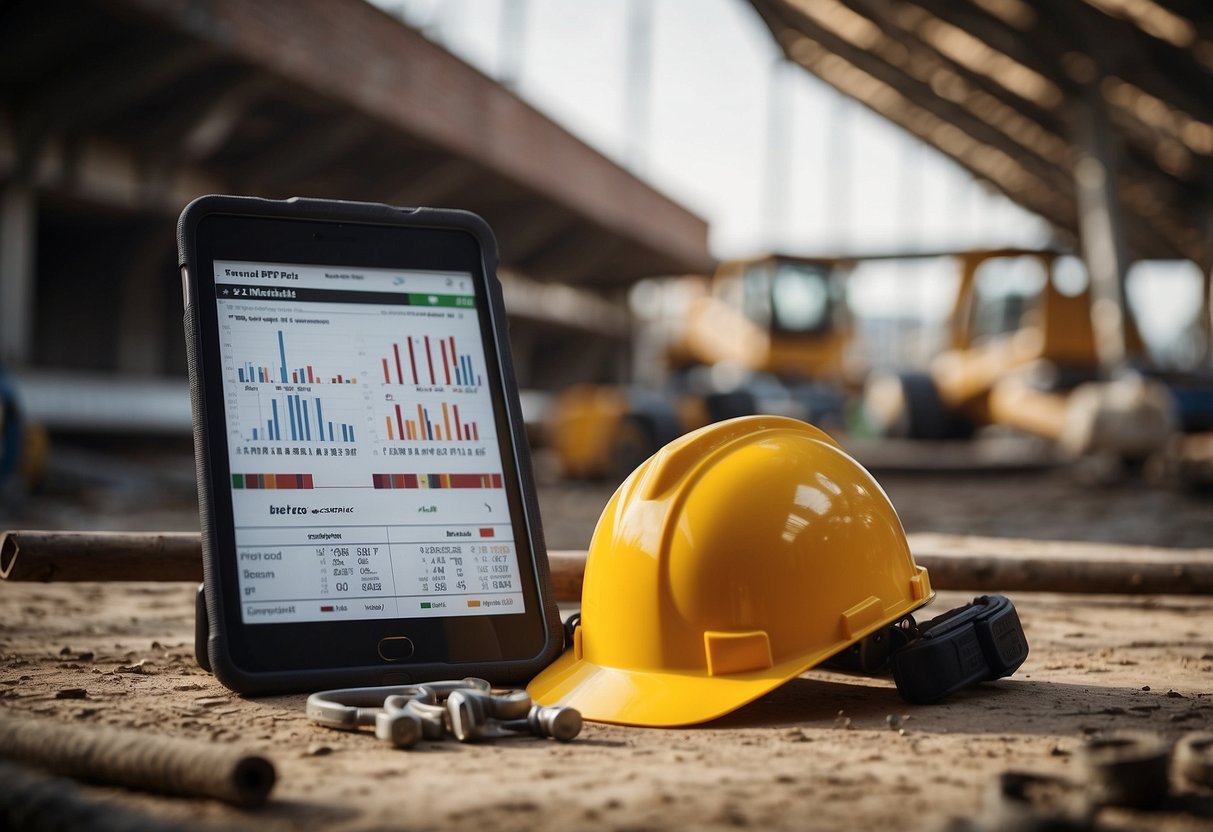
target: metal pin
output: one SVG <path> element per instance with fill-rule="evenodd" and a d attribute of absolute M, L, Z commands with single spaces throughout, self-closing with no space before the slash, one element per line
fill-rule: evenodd
<path fill-rule="evenodd" d="M 472 742 L 477 740 L 490 738 L 495 735 L 490 729 L 490 723 L 484 697 L 472 695 L 465 691 L 454 691 L 446 701 L 447 720 L 452 734 L 459 742 Z"/>
<path fill-rule="evenodd" d="M 403 705 L 404 711 L 418 720 L 422 736 L 429 740 L 440 740 L 445 738 L 449 729 L 448 711 L 446 706 L 428 703 L 417 700 L 411 700 Z M 385 703 L 390 712 L 392 708 Z"/>
<path fill-rule="evenodd" d="M 549 707 L 535 705 L 529 711 L 526 718 L 499 722 L 500 727 L 519 733 L 530 733 L 536 736 L 551 738 L 561 742 L 567 742 L 579 735 L 583 722 L 580 712 L 573 708 L 565 706 Z"/>
<path fill-rule="evenodd" d="M 385 711 L 377 714 L 375 720 L 375 733 L 376 737 L 398 748 L 412 748 L 423 736 L 423 722 L 414 714 L 407 711 Z"/>

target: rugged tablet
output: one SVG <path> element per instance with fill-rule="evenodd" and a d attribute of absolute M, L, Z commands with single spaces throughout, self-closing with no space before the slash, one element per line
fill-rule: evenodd
<path fill-rule="evenodd" d="M 206 658 L 219 679 L 235 691 L 255 693 L 341 685 L 401 684 L 442 677 L 476 675 L 501 684 L 526 681 L 562 649 L 559 621 L 548 587 L 547 562 L 509 351 L 492 234 L 481 218 L 465 212 L 303 199 L 280 201 L 208 195 L 186 206 L 178 226 L 204 553 Z"/>

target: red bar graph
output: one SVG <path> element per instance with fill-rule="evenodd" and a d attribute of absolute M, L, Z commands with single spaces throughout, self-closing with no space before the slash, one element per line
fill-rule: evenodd
<path fill-rule="evenodd" d="M 470 353 L 459 354 L 455 338 L 451 336 L 437 338 L 428 335 L 416 337 L 410 335 L 400 343 L 392 343 L 392 355 L 381 357 L 384 384 L 442 385 L 460 387 L 478 387 L 484 380 L 475 372 L 473 359 Z M 402 353 L 407 348 L 409 376 L 404 374 L 405 364 Z M 419 353 L 421 360 L 421 370 L 417 369 Z M 435 341 L 439 349 L 435 355 Z"/>

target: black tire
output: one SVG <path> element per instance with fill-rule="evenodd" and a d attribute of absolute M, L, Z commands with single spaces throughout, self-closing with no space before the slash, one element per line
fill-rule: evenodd
<path fill-rule="evenodd" d="M 1091 787 L 1098 800 L 1107 805 L 1146 809 L 1158 805 L 1167 797 L 1171 746 L 1161 735 L 1145 732 L 1123 731 L 1088 740 L 1081 753 Z"/>
<path fill-rule="evenodd" d="M 661 447 L 652 429 L 645 420 L 637 416 L 629 415 L 622 419 L 612 440 L 608 475 L 613 481 L 620 482 Z"/>
<path fill-rule="evenodd" d="M 757 413 L 756 397 L 751 391 L 744 389 L 734 391 L 710 393 L 705 396 L 704 400 L 708 413 L 711 422 L 718 422 L 742 416 L 748 416 Z"/>
<path fill-rule="evenodd" d="M 901 373 L 898 377 L 900 381 L 906 413 L 906 438 L 926 440 L 968 439 L 974 433 L 974 425 L 962 415 L 946 407 L 940 397 L 934 382 L 929 375 L 921 373 Z"/>

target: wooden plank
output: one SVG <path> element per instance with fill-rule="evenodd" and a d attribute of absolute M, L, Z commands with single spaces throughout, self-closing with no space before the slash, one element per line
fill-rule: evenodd
<path fill-rule="evenodd" d="M 1089 594 L 1154 594 L 1213 595 L 1213 549 L 1177 550 L 1084 543 L 987 538 L 933 534 L 909 535 L 910 547 L 918 564 L 927 568 L 934 589 L 988 592 L 1047 592 Z M 579 600 L 586 553 L 578 551 L 553 551 L 549 553 L 555 593 L 559 600 Z"/>
<path fill-rule="evenodd" d="M 917 563 L 928 568 L 935 589 L 1012 592 L 1017 591 L 1093 594 L 1150 594 L 1213 595 L 1213 549 L 1178 550 L 1098 544 L 918 534 L 908 537 Z M 188 533 L 152 533 L 9 531 L 0 536 L 0 578 L 12 581 L 201 581 L 201 547 L 199 535 Z M 580 601 L 586 552 L 556 549 L 548 553 L 555 599 L 565 602 Z"/>
<path fill-rule="evenodd" d="M 6 531 L 0 538 L 0 578 L 13 581 L 200 581 L 202 577 L 201 541 L 197 533 Z"/>

